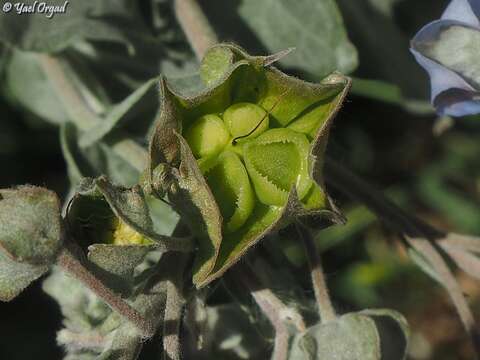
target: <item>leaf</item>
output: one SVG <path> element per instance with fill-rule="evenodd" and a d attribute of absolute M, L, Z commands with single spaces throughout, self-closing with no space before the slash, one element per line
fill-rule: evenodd
<path fill-rule="evenodd" d="M 330 0 L 305 0 L 301 2 L 294 2 L 287 0 L 265 0 L 260 2 L 253 0 L 244 0 L 240 2 L 236 9 L 222 0 L 212 1 L 203 4 L 209 18 L 222 37 L 234 40 L 241 45 L 255 51 L 267 51 L 272 53 L 295 46 L 296 50 L 287 57 L 280 59 L 280 65 L 312 74 L 317 77 L 322 78 L 336 70 L 345 73 L 351 73 L 357 66 L 357 54 L 355 49 L 348 39 L 341 15 L 334 1 Z"/>
<path fill-rule="evenodd" d="M 349 360 L 353 359 L 372 360 L 381 360 L 380 345 L 380 338 L 376 328 L 375 323 L 371 318 L 357 314 L 351 313 L 342 316 L 336 321 L 314 326 L 310 328 L 303 334 L 297 335 L 293 343 L 291 353 L 288 359 L 295 360 L 315 360 L 328 359 Z"/>
<path fill-rule="evenodd" d="M 441 245 L 444 251 L 449 255 L 459 268 L 463 270 L 467 274 L 471 276 L 476 279 L 480 280 L 480 259 L 478 255 L 467 250 L 459 248 L 455 246 L 450 245 L 447 243 L 442 243 Z"/>
<path fill-rule="evenodd" d="M 317 360 L 328 359 L 349 360 L 353 359 L 378 360 L 402 360 L 406 359 L 407 344 L 409 333 L 408 326 L 404 317 L 395 311 L 384 309 L 376 310 L 366 310 L 356 313 L 350 313 L 342 316 L 334 321 L 312 326 L 305 333 L 297 335 L 293 342 L 289 360 Z"/>
<path fill-rule="evenodd" d="M 137 295 L 133 301 L 133 307 L 139 311 L 146 318 L 151 319 L 157 328 L 162 324 L 166 302 L 167 282 L 168 274 L 172 274 L 177 270 L 173 270 L 178 263 L 178 257 L 171 253 L 162 255 L 157 269 L 159 276 L 150 279 L 149 286 L 143 289 L 143 291 Z M 105 360 L 115 360 L 119 359 L 126 360 L 132 360 L 136 359 L 145 341 L 139 333 L 137 328 L 127 321 L 123 320 L 120 326 L 111 335 L 112 340 L 110 346 L 106 348 L 99 358 Z M 114 324 L 116 314 L 112 313 L 106 322 L 113 321 Z"/>
<path fill-rule="evenodd" d="M 188 221 L 195 236 L 201 239 L 197 253 L 193 270 L 194 273 L 193 282 L 199 282 L 208 275 L 214 265 L 214 262 L 218 255 L 221 240 L 222 222 L 222 218 L 218 206 L 214 200 L 213 195 L 199 169 L 186 141 L 179 137 L 181 152 L 181 161 L 179 171 L 182 177 L 177 179 L 175 186 L 169 195 L 169 199 L 175 204 L 180 214 Z"/>
<path fill-rule="evenodd" d="M 88 359 L 92 356 L 96 359 L 116 359 L 135 360 L 145 341 L 135 326 L 111 310 L 107 305 L 80 282 L 56 268 L 43 284 L 44 290 L 59 303 L 63 314 L 66 318 L 64 322 L 65 328 L 59 332 L 57 338 L 66 348 L 69 359 Z M 157 270 L 160 276 L 151 279 L 147 284 L 143 284 L 142 289 L 136 296 L 129 299 L 134 307 L 146 318 L 150 319 L 158 325 L 163 316 L 163 312 L 165 305 L 166 280 L 163 275 L 171 271 L 177 261 L 174 254 L 168 262 L 161 258 Z"/>
<path fill-rule="evenodd" d="M 179 215 L 165 202 L 154 197 L 146 194 L 146 201 L 153 223 L 153 228 L 156 233 L 171 236 L 176 227 L 180 219 Z"/>
<path fill-rule="evenodd" d="M 439 276 L 436 272 L 436 271 L 425 257 L 420 253 L 416 250 L 412 248 L 408 248 L 408 254 L 410 258 L 423 272 L 429 276 L 439 284 L 443 283 L 442 282 L 441 278 Z"/>
<path fill-rule="evenodd" d="M 234 45 L 221 44 L 210 49 L 201 68 L 201 78 L 206 84 L 195 93 L 177 89 L 161 81 L 162 110 L 156 123 L 149 147 L 150 158 L 147 182 L 153 195 L 162 196 L 166 194 L 198 240 L 198 250 L 194 270 L 194 283 L 200 288 L 221 275 L 267 234 L 284 226 L 296 216 L 312 216 L 325 217 L 332 216 L 333 212 L 323 187 L 322 165 L 329 127 L 349 87 L 349 79 L 334 73 L 319 84 L 308 83 L 284 74 L 268 65 L 279 56 L 250 56 Z M 262 171 L 269 166 L 267 184 L 274 178 L 276 183 L 282 182 L 281 196 L 276 196 L 275 203 L 269 203 L 260 196 L 262 186 L 258 185 L 265 172 L 253 176 L 253 168 L 258 171 L 258 166 L 248 166 L 252 159 L 258 157 L 263 151 L 249 150 L 255 141 L 256 131 L 261 132 L 266 125 L 260 126 L 247 136 L 216 144 L 213 152 L 207 145 L 212 145 L 211 140 L 204 144 L 194 142 L 197 136 L 204 140 L 206 135 L 201 132 L 207 128 L 196 129 L 198 119 L 207 114 L 215 114 L 215 126 L 210 126 L 208 130 L 216 133 L 234 130 L 233 122 L 251 121 L 251 110 L 258 107 L 269 113 L 267 124 L 272 127 L 296 126 L 295 130 L 285 129 L 272 129 L 259 136 L 259 141 L 270 132 L 282 132 L 285 136 L 276 139 L 279 145 L 288 139 L 287 150 L 295 158 L 301 156 L 302 180 L 296 183 L 294 174 L 288 177 L 277 176 L 275 166 L 279 159 L 275 157 L 275 149 L 269 153 L 269 158 L 261 162 Z M 245 173 L 249 176 L 256 192 L 257 200 L 253 207 L 243 180 Z M 220 116 L 225 116 L 226 126 L 221 125 Z M 243 110 L 233 117 L 233 110 Z M 238 155 L 240 161 L 234 161 L 234 153 Z M 227 180 L 221 180 L 218 176 L 231 177 Z M 194 154 L 189 146 L 188 139 L 193 146 Z M 228 162 L 224 159 L 232 151 Z M 245 108 L 245 102 L 253 105 Z M 285 167 L 283 163 L 277 169 Z M 235 215 L 235 221 L 230 223 Z"/>
<path fill-rule="evenodd" d="M 62 104 L 59 102 L 55 92 L 41 68 L 36 55 L 34 54 L 17 50 L 12 50 L 5 66 L 5 82 L 3 86 L 7 95 L 12 101 L 24 107 L 30 112 L 46 121 L 56 124 L 61 124 L 69 119 Z M 21 16 L 16 16 L 19 18 L 26 18 Z"/>
<path fill-rule="evenodd" d="M 94 330 L 104 335 L 112 329 L 102 328 L 102 324 L 113 311 L 89 289 L 76 279 L 57 268 L 55 268 L 43 283 L 43 289 L 47 294 L 55 299 L 60 306 L 60 309 L 65 319 L 64 323 L 67 329 L 78 332 L 88 332 Z"/>
<path fill-rule="evenodd" d="M 94 269 L 97 274 L 101 269 L 107 272 L 103 277 L 109 286 L 116 290 L 125 294 L 129 294 L 134 285 L 134 270 L 144 259 L 149 252 L 155 249 L 155 246 L 149 246 L 127 245 L 121 246 L 109 244 L 93 244 L 88 247 L 88 260 L 99 268 Z"/>
<path fill-rule="evenodd" d="M 464 327 L 466 331 L 469 335 L 473 345 L 476 346 L 478 337 L 478 333 L 476 327 L 475 320 L 460 286 L 451 271 L 449 267 L 436 247 L 429 240 L 425 238 L 405 236 L 407 243 L 416 251 L 421 257 L 427 265 L 425 268 L 427 275 L 431 273 L 434 279 L 438 279 L 439 283 L 443 286 L 448 293 L 458 313 Z"/>
<path fill-rule="evenodd" d="M 410 330 L 407 321 L 403 315 L 396 311 L 388 309 L 368 309 L 360 312 L 360 314 L 366 315 L 374 320 L 378 331 L 380 335 L 382 360 L 406 360 L 409 344 Z"/>
<path fill-rule="evenodd" d="M 86 162 L 81 157 L 77 144 L 77 131 L 74 125 L 70 122 L 66 122 L 60 126 L 60 142 L 62 151 L 67 167 L 67 171 L 71 185 L 76 187 L 83 177 L 91 176 L 93 171 L 86 164 L 80 165 Z M 88 169 L 84 169 L 86 165 Z"/>
<path fill-rule="evenodd" d="M 0 301 L 8 302 L 12 300 L 17 296 L 32 282 L 48 271 L 48 266 L 37 266 L 29 264 L 16 262 L 0 251 Z"/>
<path fill-rule="evenodd" d="M 409 39 L 395 23 L 393 19 L 387 16 L 379 10 L 378 6 L 374 6 L 372 0 L 358 0 L 354 1 L 344 0 L 338 0 L 337 2 L 343 16 L 352 40 L 359 50 L 360 70 L 363 78 L 386 81 L 399 87 L 402 95 L 408 99 L 417 99 L 424 100 L 428 99 L 427 79 L 415 62 L 414 58 L 405 50 L 409 48 Z"/>
<path fill-rule="evenodd" d="M 111 343 L 111 333 L 121 325 L 122 318 L 112 311 L 108 305 L 102 300 L 97 297 L 94 293 L 78 280 L 67 273 L 63 272 L 58 268 L 54 268 L 50 275 L 43 283 L 43 290 L 59 304 L 61 312 L 64 317 L 63 324 L 64 328 L 57 333 L 57 342 L 64 347 L 67 354 L 66 359 L 73 359 L 95 359 L 102 350 Z"/>
<path fill-rule="evenodd" d="M 66 6 L 64 13 L 58 13 L 50 18 L 46 14 L 39 11 L 39 4 L 32 0 L 27 0 L 22 3 L 25 7 L 30 6 L 36 7 L 36 12 L 24 16 L 17 13 L 19 5 L 15 4 L 10 12 L 1 12 L 0 17 L 0 40 L 6 44 L 28 51 L 45 52 L 57 52 L 64 49 L 77 41 L 82 39 L 108 41 L 130 45 L 130 34 L 126 31 L 133 32 L 138 31 L 139 25 L 133 21 L 139 10 L 130 1 L 112 2 L 99 2 L 92 0 L 69 2 L 62 0 L 52 0 L 47 5 Z"/>
<path fill-rule="evenodd" d="M 100 360 L 133 360 L 137 359 L 142 347 L 142 338 L 135 326 L 125 321 L 113 334 L 113 340 L 110 346 L 95 359 Z"/>
<path fill-rule="evenodd" d="M 100 123 L 82 134 L 79 140 L 79 145 L 82 147 L 86 147 L 91 146 L 102 139 L 116 127 L 121 126 L 125 116 L 145 95 L 158 81 L 157 77 L 149 80 L 137 89 L 121 102 L 115 105 L 109 110 Z"/>
<path fill-rule="evenodd" d="M 32 186 L 21 186 L 11 189 L 0 189 L 0 252 L 17 262 L 35 265 L 51 265 L 55 259 L 63 245 L 63 226 L 60 215 L 60 203 L 56 194 L 46 189 Z"/>
<path fill-rule="evenodd" d="M 79 136 L 78 131 L 74 125 L 70 123 L 66 123 L 61 126 L 60 133 L 60 139 L 63 155 L 67 164 L 67 168 L 70 180 L 73 186 L 77 185 L 83 177 L 96 177 L 105 174 L 116 183 L 126 186 L 132 186 L 137 183 L 140 175 L 138 170 L 136 169 L 124 159 L 117 155 L 110 146 L 102 142 L 93 145 L 86 149 L 79 148 L 77 141 Z"/>

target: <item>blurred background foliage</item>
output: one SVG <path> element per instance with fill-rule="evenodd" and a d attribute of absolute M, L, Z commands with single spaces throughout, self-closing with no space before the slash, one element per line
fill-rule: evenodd
<path fill-rule="evenodd" d="M 374 184 L 402 207 L 442 229 L 480 235 L 480 118 L 474 117 L 458 119 L 438 118 L 428 102 L 428 78 L 409 53 L 409 40 L 421 26 L 439 17 L 448 0 L 353 0 L 292 2 L 288 0 L 210 0 L 200 2 L 221 40 L 236 42 L 254 54 L 267 54 L 293 46 L 297 49 L 279 64 L 285 71 L 314 81 L 337 69 L 354 77 L 353 88 L 335 123 L 328 150 L 330 155 Z M 0 75 L 0 187 L 29 183 L 49 187 L 65 197 L 71 188 L 60 140 L 60 124 L 66 141 L 67 112 L 49 84 L 33 53 L 22 50 L 54 52 L 66 60 L 66 72 L 78 80 L 84 96 L 103 118 L 114 117 L 115 130 L 93 146 L 75 148 L 88 164 L 85 171 L 89 176 L 107 172 L 118 182 L 133 183 L 139 174 L 109 151 L 109 137 L 115 137 L 116 130 L 125 132 L 145 146 L 149 127 L 159 105 L 155 87 L 150 87 L 122 113 L 117 105 L 147 80 L 162 73 L 173 79 L 194 74 L 196 61 L 175 19 L 171 0 L 135 1 L 75 1 L 65 15 L 57 15 L 52 20 L 24 15 L 14 18 L 0 14 Z M 333 196 L 348 218 L 347 225 L 330 228 L 320 234 L 316 241 L 324 253 L 325 267 L 335 303 L 341 313 L 368 307 L 390 307 L 403 312 L 413 329 L 410 359 L 469 359 L 471 355 L 459 321 L 444 292 L 410 263 L 396 236 L 386 228 L 365 208 L 333 192 Z M 55 334 L 61 322 L 58 306 L 36 284 L 11 303 L 0 304 L 0 359 L 61 358 L 62 351 L 55 345 Z M 476 313 L 480 314 L 480 287 L 460 272 L 459 279 Z M 281 244 L 292 263 L 307 275 L 301 250 L 284 235 Z M 221 304 L 225 297 L 220 293 L 212 302 Z M 17 348 L 18 340 L 29 345 Z"/>

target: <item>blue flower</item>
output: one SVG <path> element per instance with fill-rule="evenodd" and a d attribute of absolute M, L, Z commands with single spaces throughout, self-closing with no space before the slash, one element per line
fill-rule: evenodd
<path fill-rule="evenodd" d="M 480 0 L 452 0 L 440 19 L 427 24 L 416 34 L 411 43 L 411 51 L 420 65 L 428 72 L 431 80 L 431 100 L 439 115 L 463 116 L 480 113 Z"/>

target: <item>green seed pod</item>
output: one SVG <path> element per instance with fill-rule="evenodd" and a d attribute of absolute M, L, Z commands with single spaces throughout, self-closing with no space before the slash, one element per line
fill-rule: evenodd
<path fill-rule="evenodd" d="M 227 108 L 223 115 L 223 119 L 228 130 L 233 137 L 235 141 L 242 142 L 258 137 L 262 133 L 266 131 L 269 127 L 269 118 L 267 112 L 259 106 L 255 104 L 242 102 L 234 104 Z"/>
<path fill-rule="evenodd" d="M 193 153 L 196 158 L 200 158 L 212 156 L 219 153 L 227 144 L 230 140 L 230 136 L 221 118 L 212 114 L 207 114 L 197 119 L 188 129 L 185 134 L 185 137 L 190 146 Z"/>
<path fill-rule="evenodd" d="M 298 217 L 318 220 L 323 225 L 340 219 L 324 189 L 322 173 L 323 157 L 332 120 L 346 94 L 350 84 L 349 79 L 339 74 L 332 74 L 318 84 L 308 83 L 287 75 L 270 66 L 279 56 L 250 56 L 235 45 L 219 44 L 208 51 L 202 63 L 199 82 L 183 89 L 178 85 L 183 82 L 168 83 L 163 78 L 160 84 L 162 108 L 150 141 L 149 152 L 150 156 L 145 188 L 154 196 L 166 195 L 196 238 L 198 247 L 193 270 L 193 283 L 200 288 L 220 276 L 253 246 L 268 234 L 287 226 Z M 158 167 L 162 169 L 162 177 L 156 176 Z M 224 128 L 218 125 L 221 116 Z"/>

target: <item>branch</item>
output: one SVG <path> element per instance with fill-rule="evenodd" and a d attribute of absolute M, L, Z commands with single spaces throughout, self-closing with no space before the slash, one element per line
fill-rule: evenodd
<path fill-rule="evenodd" d="M 175 0 L 174 5 L 177 19 L 185 34 L 198 60 L 201 60 L 205 54 L 206 50 L 210 47 L 218 43 L 217 37 L 204 13 L 196 0 Z"/>
<path fill-rule="evenodd" d="M 296 222 L 295 226 L 298 234 L 303 243 L 310 268 L 313 287 L 319 311 L 320 318 L 322 323 L 336 320 L 336 314 L 329 295 L 322 266 L 320 257 L 311 234 L 310 230 L 298 222 Z"/>

